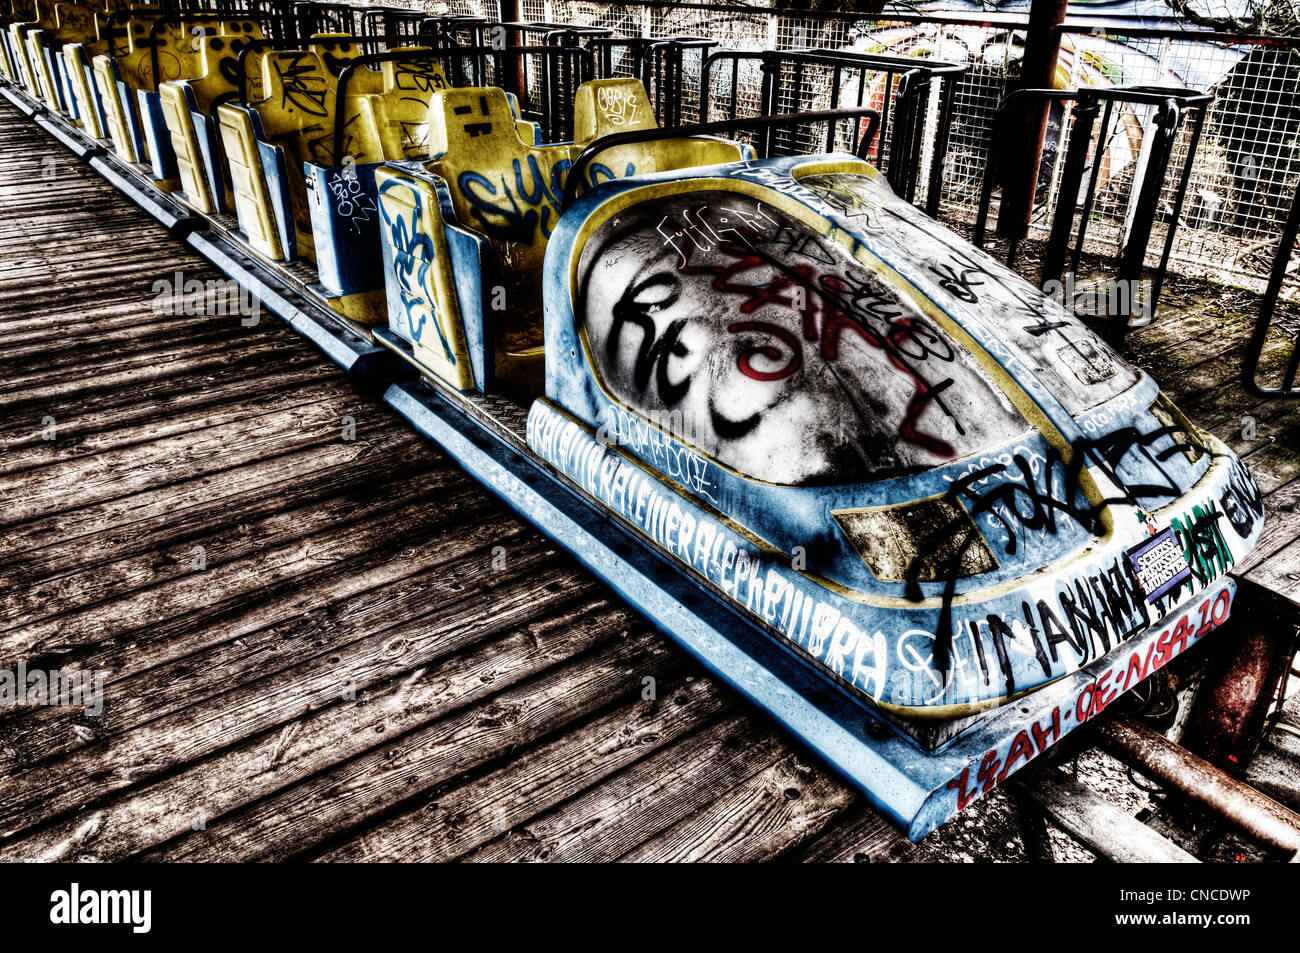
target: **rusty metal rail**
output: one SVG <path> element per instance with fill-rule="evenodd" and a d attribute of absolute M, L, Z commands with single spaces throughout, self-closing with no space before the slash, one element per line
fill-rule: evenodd
<path fill-rule="evenodd" d="M 1300 816 L 1283 805 L 1167 739 L 1155 731 L 1131 720 L 1114 719 L 1098 725 L 1097 732 L 1106 750 L 1125 763 L 1218 814 L 1261 843 L 1293 855 L 1300 851 Z"/>

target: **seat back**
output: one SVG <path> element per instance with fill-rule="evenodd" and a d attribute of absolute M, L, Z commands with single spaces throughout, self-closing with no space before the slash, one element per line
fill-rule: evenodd
<path fill-rule="evenodd" d="M 359 48 L 353 35 L 342 33 L 334 34 L 322 33 L 313 35 L 306 49 L 317 55 L 330 75 L 337 78 L 346 66 L 359 55 Z"/>
<path fill-rule="evenodd" d="M 202 74 L 203 64 L 196 38 L 217 33 L 217 26 L 209 22 L 183 22 L 162 24 L 154 36 L 147 30 L 144 48 L 133 51 L 132 62 L 137 74 L 127 79 L 138 89 L 155 90 L 162 81 L 197 77 Z M 154 48 L 157 54 L 157 76 L 154 75 Z"/>
<path fill-rule="evenodd" d="M 257 109 L 267 141 L 284 147 L 289 158 L 298 165 L 306 161 L 333 165 L 332 140 L 336 87 L 334 78 L 327 70 L 320 56 L 311 50 L 272 51 L 264 58 L 263 69 L 264 99 L 252 105 Z"/>
<path fill-rule="evenodd" d="M 260 26 L 249 21 L 222 22 L 220 34 L 198 37 L 203 73 L 197 78 L 164 82 L 160 88 L 160 104 L 174 154 L 181 187 L 190 205 L 207 215 L 232 208 L 233 198 L 229 192 L 225 158 L 214 118 L 216 107 L 239 97 L 237 81 L 239 52 L 251 41 L 262 38 Z"/>
<path fill-rule="evenodd" d="M 505 92 L 499 88 L 469 87 L 436 91 L 430 107 L 430 169 L 446 180 L 458 223 L 486 235 L 497 255 L 509 294 L 513 289 L 529 300 L 537 297 L 540 271 L 548 237 L 559 216 L 565 175 L 574 155 L 572 145 L 539 146 L 524 142 L 519 136 L 515 116 Z"/>
<path fill-rule="evenodd" d="M 221 22 L 218 34 L 198 36 L 199 75 L 169 82 L 184 83 L 193 93 L 194 102 L 199 110 L 210 116 L 221 103 L 232 101 L 239 95 L 237 72 L 240 52 L 249 41 L 263 39 L 261 28 L 255 23 L 244 21 Z M 250 71 L 261 72 L 261 59 L 254 51 L 245 59 L 255 61 L 248 64 Z"/>
<path fill-rule="evenodd" d="M 256 251 L 273 260 L 280 260 L 290 253 L 282 246 L 271 196 L 263 169 L 256 125 L 259 114 L 255 109 L 234 104 L 222 104 L 216 110 L 217 123 L 227 163 L 234 203 L 240 227 L 249 243 Z"/>
<path fill-rule="evenodd" d="M 63 63 L 72 95 L 75 99 L 78 115 L 89 135 L 97 139 L 109 137 L 104 105 L 100 97 L 92 66 L 94 57 L 107 52 L 109 30 L 107 13 L 95 10 L 92 14 L 92 36 L 86 40 L 65 42 L 62 49 Z"/>
<path fill-rule="evenodd" d="M 438 61 L 432 57 L 427 60 L 421 59 L 383 62 L 384 95 L 375 102 L 375 116 L 377 136 L 385 159 L 416 158 L 430 155 L 429 130 L 429 109 L 434 93 L 451 87 Z"/>
<path fill-rule="evenodd" d="M 639 79 L 615 77 L 584 82 L 576 91 L 574 106 L 574 141 L 585 145 L 598 138 L 617 133 L 659 128 L 643 83 Z"/>
<path fill-rule="evenodd" d="M 147 156 L 134 114 L 128 111 L 135 107 L 129 99 L 124 101 L 118 86 L 122 82 L 117 58 L 105 54 L 101 54 L 94 57 L 92 66 L 99 99 L 103 107 L 107 133 L 120 157 L 131 163 L 144 162 Z"/>

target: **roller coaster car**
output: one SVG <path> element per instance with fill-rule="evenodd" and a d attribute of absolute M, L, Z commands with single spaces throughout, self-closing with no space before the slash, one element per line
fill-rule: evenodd
<path fill-rule="evenodd" d="M 165 192 L 175 191 L 183 185 L 160 91 L 164 81 L 210 78 L 214 58 L 220 62 L 223 47 L 261 39 L 261 27 L 251 20 L 202 18 L 171 21 L 157 16 L 153 18 L 132 18 L 127 26 L 125 52 L 119 41 L 109 52 L 92 57 L 93 71 L 107 121 L 108 130 L 118 156 L 130 162 L 151 164 L 155 184 Z"/>
<path fill-rule="evenodd" d="M 424 153 L 429 96 L 447 84 L 439 65 L 426 48 L 406 47 L 384 54 L 356 58 L 342 37 L 321 36 L 305 50 L 269 50 L 262 56 L 261 97 L 255 101 L 220 103 L 214 112 L 229 170 L 233 202 L 241 229 L 252 248 L 269 261 L 304 261 L 317 266 L 323 284 L 318 291 L 334 309 L 363 321 L 367 319 L 361 274 L 351 253 L 368 251 L 376 263 L 369 281 L 378 282 L 377 239 L 359 230 L 374 199 L 356 195 L 352 186 L 376 161 Z M 359 242 L 334 234 L 334 216 L 348 220 L 348 233 L 372 239 Z M 521 130 L 531 138 L 537 132 L 533 123 L 520 122 Z M 315 236 L 323 234 L 320 253 Z"/>
<path fill-rule="evenodd" d="M 68 112 L 74 123 L 80 120 L 61 53 L 62 45 L 67 42 L 85 42 L 96 37 L 96 10 L 78 4 L 66 3 L 38 3 L 39 19 L 35 22 L 11 24 L 10 31 L 14 47 L 20 50 L 22 66 L 30 80 L 27 85 L 30 93 L 53 109 Z"/>
<path fill-rule="evenodd" d="M 174 154 L 185 199 L 209 216 L 233 204 L 250 245 L 263 259 L 315 261 L 321 297 L 346 316 L 388 322 L 374 337 L 416 365 L 438 393 L 430 402 L 400 379 L 384 392 L 391 405 L 459 452 L 493 486 L 513 485 L 557 537 L 623 594 L 660 608 L 657 623 L 851 778 L 876 806 L 918 838 L 1001 782 L 1227 621 L 1236 590 L 1229 574 L 1261 537 L 1262 497 L 1244 465 L 1062 306 L 895 195 L 871 164 L 844 154 L 757 160 L 747 146 L 714 136 L 736 122 L 659 132 L 639 81 L 607 79 L 583 84 L 574 102 L 574 142 L 543 144 L 502 89 L 449 87 L 426 50 L 409 49 L 358 58 L 349 37 L 319 36 L 304 50 L 254 50 L 256 25 L 210 15 L 164 24 L 156 12 L 69 14 L 61 4 L 7 0 L 3 68 L 53 106 L 109 131 L 124 158 Z M 627 534 L 642 544 L 641 560 L 618 555 Z M 458 444 L 461 419 L 486 425 Z M 875 116 L 858 155 L 874 142 L 879 115 Z M 840 120 L 846 110 L 793 117 Z M 261 81 L 237 78 L 254 61 Z"/>
<path fill-rule="evenodd" d="M 403 47 L 396 50 L 359 58 L 339 79 L 335 97 L 342 105 L 333 116 L 331 160 L 315 159 L 304 163 L 311 232 L 319 283 L 316 290 L 338 313 L 370 326 L 387 320 L 381 256 L 375 173 L 386 160 L 427 159 L 435 150 L 430 140 L 430 107 L 435 94 L 451 87 L 436 56 L 426 47 Z M 521 117 L 517 98 L 506 93 L 511 121 L 521 141 L 536 144 L 540 142 L 540 126 Z"/>
<path fill-rule="evenodd" d="M 475 171 L 391 166 L 379 172 L 391 321 L 432 378 L 461 391 L 484 386 L 483 310 L 492 279 L 477 280 L 484 233 L 548 239 L 538 282 L 539 244 L 502 247 L 500 265 L 520 269 L 504 300 L 518 318 L 534 305 L 512 301 L 526 279 L 540 284 L 545 298 L 545 396 L 530 402 L 526 444 L 570 485 L 891 731 L 868 739 L 848 715 L 830 736 L 744 668 L 726 676 L 842 766 L 875 802 L 920 837 L 1228 619 L 1235 587 L 1226 574 L 1257 541 L 1264 521 L 1261 496 L 1244 465 L 1218 440 L 1189 423 L 1146 374 L 1129 365 L 1062 306 L 893 194 L 873 166 L 841 155 L 751 161 L 622 177 L 593 186 L 562 213 L 489 168 L 464 128 L 447 148 Z M 465 90 L 446 102 L 449 115 L 480 118 L 480 93 Z M 714 663 L 717 643 L 698 652 Z"/>
<path fill-rule="evenodd" d="M 162 81 L 159 87 L 159 105 L 176 163 L 179 180 L 179 197 L 196 210 L 208 215 L 232 212 L 235 206 L 227 164 L 215 115 L 219 105 L 237 100 L 242 94 L 237 80 L 240 52 L 262 35 L 256 24 L 247 23 L 244 33 L 228 31 L 196 38 L 201 64 L 200 76 Z M 260 65 L 261 56 L 251 58 Z M 257 86 L 260 96 L 260 67 Z"/>

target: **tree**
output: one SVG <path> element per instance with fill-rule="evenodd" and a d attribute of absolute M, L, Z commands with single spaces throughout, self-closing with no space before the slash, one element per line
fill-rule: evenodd
<path fill-rule="evenodd" d="M 1260 34 L 1283 36 L 1300 36 L 1300 0 L 1240 0 L 1236 2 L 1221 0 L 1165 0 L 1168 6 L 1178 14 L 1195 24 L 1225 33 Z"/>

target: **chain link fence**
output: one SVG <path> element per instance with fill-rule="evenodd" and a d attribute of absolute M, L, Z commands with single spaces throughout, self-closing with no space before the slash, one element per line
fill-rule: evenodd
<path fill-rule="evenodd" d="M 1215 93 L 1194 160 L 1170 261 L 1171 271 L 1262 291 L 1276 243 L 1300 179 L 1300 50 L 1286 41 L 1124 28 L 1109 20 L 1104 27 L 1067 25 L 1058 70 L 1059 86 L 1156 85 L 1189 87 Z M 1019 72 L 1024 46 L 1023 24 L 1004 16 L 993 22 L 956 15 L 879 18 L 786 15 L 780 11 L 694 4 L 599 2 L 592 0 L 520 0 L 524 20 L 603 27 L 617 35 L 646 37 L 703 36 L 718 40 L 719 48 L 741 51 L 818 49 L 934 59 L 966 66 L 955 91 L 941 183 L 940 215 L 957 225 L 972 220 L 978 205 L 993 113 Z M 1124 244 L 1142 176 L 1155 107 L 1125 105 L 1108 124 L 1105 142 L 1094 141 L 1089 162 L 1100 165 L 1088 228 L 1087 252 L 1116 256 Z M 698 121 L 702 97 L 708 97 L 710 116 L 730 115 L 734 96 L 737 116 L 759 113 L 762 81 L 758 63 L 746 62 L 738 82 L 702 92 L 699 83 L 704 49 L 685 49 L 682 121 Z M 1030 235 L 1044 238 L 1058 200 L 1060 170 L 1069 139 L 1069 105 L 1051 110 Z M 1191 135 L 1190 121 L 1179 131 L 1149 246 L 1149 262 L 1155 265 L 1163 248 Z M 809 74 L 798 85 L 782 82 L 781 110 L 826 109 L 831 93 L 825 76 Z M 499 8 L 493 0 L 398 0 L 433 14 L 476 15 L 495 22 Z M 880 87 L 884 75 L 871 87 L 840 91 L 840 103 L 878 105 L 894 92 Z M 915 203 L 927 203 L 932 152 L 924 150 Z M 939 110 L 930 105 L 923 139 L 934 143 Z M 612 75 L 632 75 L 631 57 L 612 56 Z M 1300 286 L 1290 281 L 1286 296 L 1300 298 Z"/>

